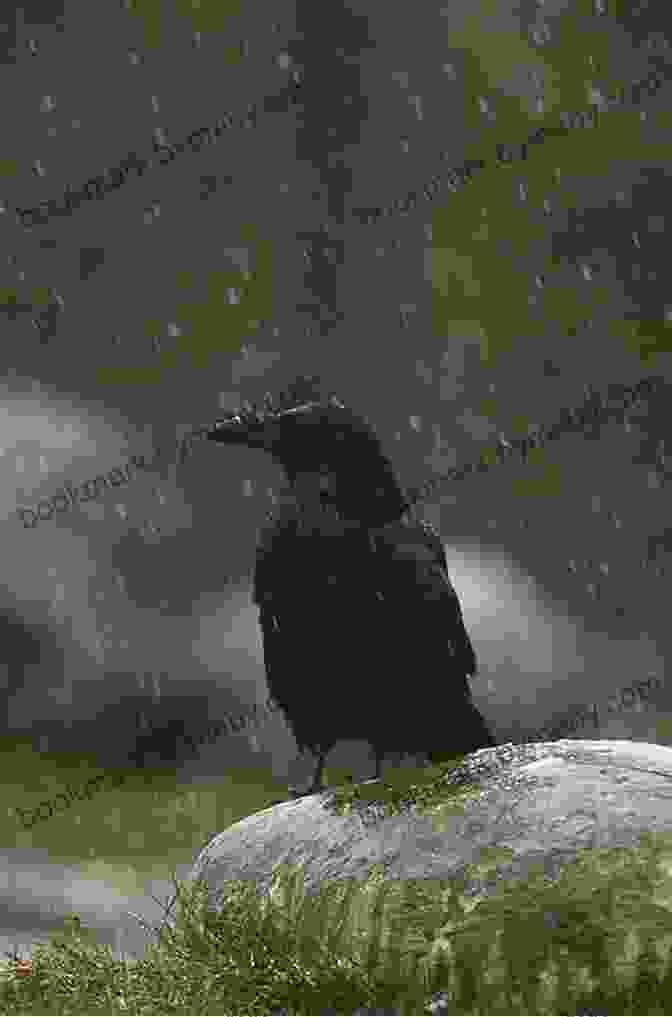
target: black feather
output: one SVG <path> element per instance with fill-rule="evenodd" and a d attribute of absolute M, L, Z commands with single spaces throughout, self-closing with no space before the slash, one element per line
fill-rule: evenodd
<path fill-rule="evenodd" d="M 240 422 L 217 433 L 218 440 L 231 440 L 265 448 L 283 467 L 287 480 L 283 500 L 259 536 L 252 597 L 259 607 L 269 693 L 283 711 L 300 749 L 309 748 L 320 759 L 313 787 L 319 787 L 325 754 L 341 739 L 361 738 L 373 745 L 377 766 L 385 753 L 424 753 L 434 762 L 496 743 L 471 699 L 467 678 L 476 672 L 476 657 L 463 621 L 458 597 L 449 579 L 445 553 L 439 536 L 427 523 L 409 519 L 410 504 L 371 425 L 332 394 L 324 396 L 315 377 L 297 379 L 265 413 L 249 409 Z"/>

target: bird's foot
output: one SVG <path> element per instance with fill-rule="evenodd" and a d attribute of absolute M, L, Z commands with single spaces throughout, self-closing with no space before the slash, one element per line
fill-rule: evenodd
<path fill-rule="evenodd" d="M 317 784 L 313 782 L 306 788 L 302 789 L 295 786 L 289 786 L 289 792 L 291 797 L 296 799 L 302 797 L 322 792 L 326 790 L 326 787 L 321 782 Z"/>

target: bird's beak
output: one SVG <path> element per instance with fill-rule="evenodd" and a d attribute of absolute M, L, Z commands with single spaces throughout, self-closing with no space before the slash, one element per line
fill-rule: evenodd
<path fill-rule="evenodd" d="M 246 418 L 238 414 L 231 414 L 217 421 L 207 435 L 208 439 L 230 445 L 235 445 L 272 451 L 277 429 L 275 420 L 270 416 L 262 416 L 254 418 Z"/>

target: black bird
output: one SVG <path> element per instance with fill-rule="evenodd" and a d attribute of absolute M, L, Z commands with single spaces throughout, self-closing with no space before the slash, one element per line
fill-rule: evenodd
<path fill-rule="evenodd" d="M 321 790 L 325 757 L 338 740 L 362 738 L 373 746 L 378 779 L 385 753 L 423 753 L 433 763 L 497 744 L 472 700 L 466 677 L 476 674 L 476 657 L 463 621 L 458 597 L 449 579 L 445 554 L 439 535 L 427 522 L 410 519 L 411 506 L 370 424 L 332 395 L 322 396 L 318 379 L 301 377 L 276 401 L 266 395 L 263 410 L 249 403 L 216 422 L 208 439 L 264 450 L 283 467 L 286 483 L 278 503 L 261 532 L 256 555 L 253 600 L 259 606 L 268 692 L 284 712 L 301 752 L 308 747 L 317 757 L 317 767 L 308 793 Z"/>

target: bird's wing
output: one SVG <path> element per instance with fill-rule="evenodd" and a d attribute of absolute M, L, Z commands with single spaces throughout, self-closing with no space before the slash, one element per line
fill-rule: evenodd
<path fill-rule="evenodd" d="M 413 601 L 421 607 L 429 624 L 444 633 L 451 646 L 452 654 L 465 675 L 475 676 L 477 668 L 475 652 L 465 627 L 459 600 L 449 576 L 444 547 L 437 531 L 426 520 L 417 522 L 392 524 L 376 532 L 382 536 L 382 546 L 378 543 L 380 550 L 389 551 L 383 556 L 390 562 L 391 568 L 381 567 L 382 593 L 388 600 L 398 595 L 408 602 Z"/>
<path fill-rule="evenodd" d="M 342 565 L 348 593 L 344 606 L 351 602 L 353 594 L 363 606 L 367 596 L 376 597 L 383 616 L 389 619 L 405 616 L 417 631 L 431 634 L 432 645 L 439 648 L 444 642 L 462 674 L 473 676 L 477 669 L 476 655 L 464 624 L 459 599 L 449 577 L 445 553 L 439 534 L 426 522 L 406 524 L 401 521 L 373 531 L 371 568 L 359 566 L 357 589 L 351 589 L 352 569 Z M 260 607 L 260 621 L 265 641 L 271 643 L 279 628 L 279 617 L 287 607 L 287 579 L 297 582 L 295 546 L 285 526 L 272 525 L 263 529 L 258 543 L 254 577 L 253 601 Z"/>

